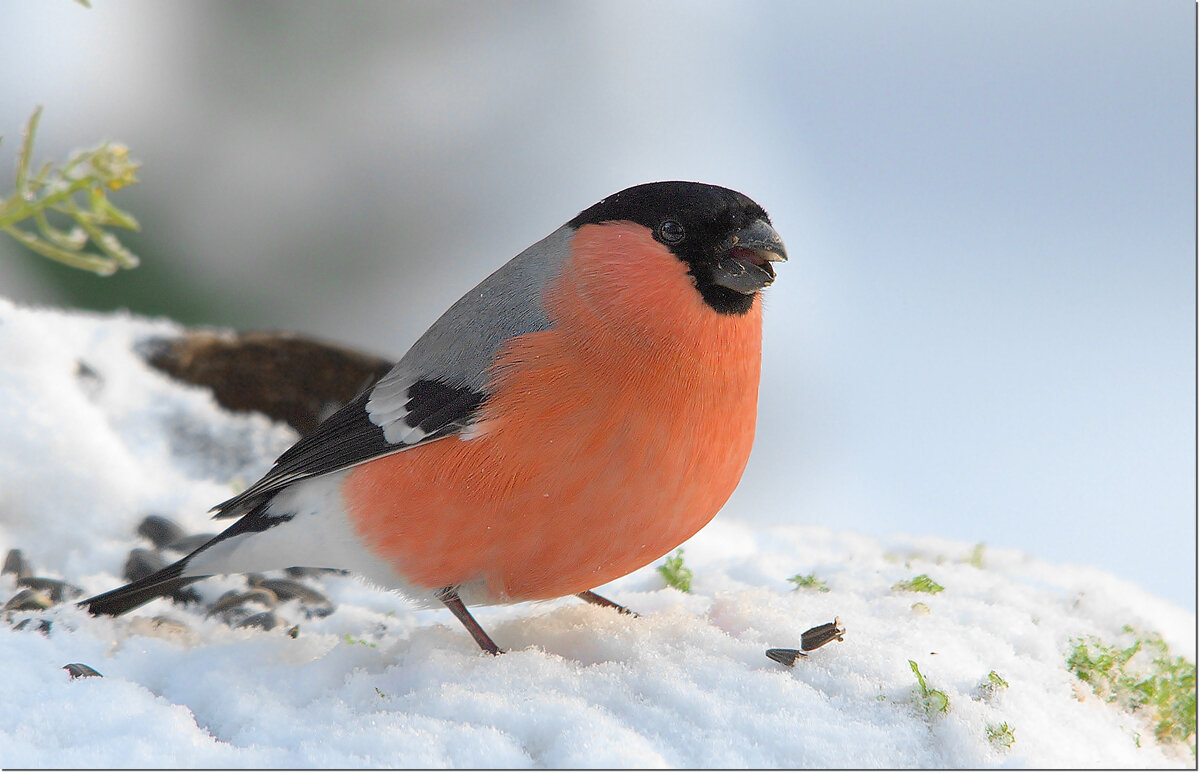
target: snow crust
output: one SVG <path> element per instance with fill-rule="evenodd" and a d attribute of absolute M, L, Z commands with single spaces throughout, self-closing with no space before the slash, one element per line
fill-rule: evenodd
<path fill-rule="evenodd" d="M 1159 747 L 1146 721 L 1098 698 L 1065 667 L 1070 638 L 1090 634 L 1115 641 L 1124 625 L 1161 633 L 1174 652 L 1195 660 L 1195 616 L 1100 569 L 1050 564 L 1016 551 L 984 550 L 982 568 L 967 562 L 973 546 L 926 536 L 871 537 L 819 526 L 750 527 L 727 511 L 685 546 L 686 565 L 695 573 L 690 595 L 668 588 L 652 566 L 597 590 L 641 613 L 636 620 L 571 599 L 478 610 L 476 616 L 508 654 L 484 656 L 446 610 L 413 611 L 394 595 L 349 576 L 327 575 L 317 587 L 338 605 L 328 617 L 306 619 L 295 600 L 277 609 L 299 632 L 232 628 L 215 616 L 160 600 L 119 619 L 92 618 L 69 604 L 9 618 L 50 621 L 49 634 L 0 624 L 0 767 L 1194 767 L 1186 747 Z M 293 431 L 257 415 L 224 412 L 205 390 L 179 384 L 146 366 L 135 352 L 151 338 L 179 332 L 170 322 L 23 308 L 0 301 L 0 552 L 20 547 L 41 576 L 65 579 L 92 594 L 117 586 L 139 522 L 150 513 L 167 516 L 193 532 L 217 531 L 206 510 L 261 474 L 294 439 Z M 802 631 L 838 617 L 847 630 L 845 641 L 816 650 L 789 670 L 763 656 L 768 647 L 798 647 Z M 948 712 L 930 718 L 919 705 L 909 659 L 950 699 Z M 946 588 L 936 595 L 893 590 L 893 584 L 926 573 Z M 244 582 L 229 576 L 196 586 L 207 603 Z M 814 573 L 830 591 L 794 590 L 787 577 Z M 986 727 L 1007 723 L 1015 739 L 1009 748 L 989 743 Z M 986 698 L 977 687 L 994 669 L 1010 686 Z M 80 662 L 104 677 L 71 679 L 62 665 Z M 0 575 L 0 599 L 17 593 L 14 576 Z M 816 514 L 779 513 L 779 522 L 820 521 Z M 156 614 L 184 623 L 185 628 L 154 627 Z"/>

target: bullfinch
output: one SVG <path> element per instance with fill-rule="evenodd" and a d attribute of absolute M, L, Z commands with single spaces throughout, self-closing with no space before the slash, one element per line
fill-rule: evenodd
<path fill-rule="evenodd" d="M 466 606 L 541 600 L 574 594 L 591 603 L 625 609 L 590 590 L 644 566 L 678 546 L 711 520 L 733 492 L 746 465 L 755 430 L 760 374 L 763 288 L 775 279 L 772 263 L 787 260 L 783 243 L 762 207 L 741 193 L 714 185 L 678 181 L 642 184 L 608 196 L 509 261 L 448 308 L 389 372 L 284 452 L 260 481 L 214 508 L 215 517 L 239 519 L 190 555 L 146 578 L 81 602 L 93 614 L 118 615 L 206 576 L 303 566 L 348 569 L 423 606 L 447 605 L 487 653 L 501 652 Z"/>

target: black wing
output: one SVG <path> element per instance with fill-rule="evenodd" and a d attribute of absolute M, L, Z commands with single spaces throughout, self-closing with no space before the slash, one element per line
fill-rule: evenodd
<path fill-rule="evenodd" d="M 268 473 L 245 491 L 215 507 L 215 518 L 238 517 L 292 483 L 308 478 L 332 472 L 460 433 L 468 427 L 487 395 L 467 387 L 451 385 L 436 379 L 420 379 L 408 386 L 405 413 L 399 420 L 409 427 L 419 430 L 411 442 L 388 442 L 382 427 L 371 420 L 367 407 L 374 384 L 333 414 L 282 454 Z"/>

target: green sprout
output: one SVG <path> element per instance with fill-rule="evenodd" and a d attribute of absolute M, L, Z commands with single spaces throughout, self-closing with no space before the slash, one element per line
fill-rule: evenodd
<path fill-rule="evenodd" d="M 985 543 L 978 543 L 973 547 L 969 556 L 965 559 L 965 563 L 979 569 L 984 569 L 984 555 Z"/>
<path fill-rule="evenodd" d="M 35 171 L 31 170 L 33 144 L 42 110 L 40 106 L 35 109 L 26 126 L 16 168 L 14 193 L 0 201 L 0 228 L 30 250 L 44 257 L 107 277 L 121 268 L 135 268 L 139 261 L 108 228 L 139 230 L 140 226 L 133 216 L 112 204 L 107 194 L 138 182 L 136 175 L 140 163 L 131 159 L 128 148 L 118 143 L 105 143 L 94 149 L 74 152 L 60 168 L 49 162 Z M 74 223 L 68 231 L 50 223 L 49 215 Z M 20 225 L 35 226 L 36 232 Z"/>
<path fill-rule="evenodd" d="M 986 730 L 988 741 L 995 746 L 1006 749 L 1012 746 L 1015 741 L 1015 737 L 1013 729 L 1005 722 L 998 725 L 988 724 Z"/>
<path fill-rule="evenodd" d="M 829 587 L 821 580 L 816 577 L 815 574 L 811 573 L 807 575 L 798 575 L 788 578 L 788 582 L 796 584 L 794 590 L 806 589 L 813 590 L 820 592 L 829 592 Z"/>
<path fill-rule="evenodd" d="M 928 717 L 932 719 L 938 714 L 947 712 L 949 705 L 948 697 L 944 691 L 929 688 L 925 678 L 921 673 L 915 660 L 908 660 L 909 664 L 918 681 L 919 703 L 925 711 Z"/>
<path fill-rule="evenodd" d="M 1127 625 L 1123 630 L 1133 642 L 1124 647 L 1104 643 L 1096 637 L 1073 638 L 1066 665 L 1077 677 L 1091 686 L 1095 694 L 1107 702 L 1116 704 L 1130 713 L 1147 713 L 1154 724 L 1155 734 L 1160 742 L 1187 742 L 1194 757 L 1197 714 L 1196 666 L 1181 657 L 1172 657 L 1160 635 L 1140 632 Z"/>
<path fill-rule="evenodd" d="M 665 559 L 664 564 L 657 567 L 657 571 L 661 574 L 668 586 L 690 594 L 693 575 L 692 571 L 684 566 L 683 561 L 684 550 L 680 548 Z"/>
<path fill-rule="evenodd" d="M 945 590 L 942 586 L 925 574 L 922 574 L 915 577 L 910 580 L 898 582 L 892 586 L 892 590 L 935 594 Z"/>
<path fill-rule="evenodd" d="M 1009 687 L 1008 682 L 1001 677 L 995 670 L 992 670 L 983 681 L 976 686 L 976 691 L 979 697 L 985 700 L 990 700 L 1000 691 Z"/>

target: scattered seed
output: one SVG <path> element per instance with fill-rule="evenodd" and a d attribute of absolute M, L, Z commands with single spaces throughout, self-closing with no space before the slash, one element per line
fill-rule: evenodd
<path fill-rule="evenodd" d="M 765 654 L 770 659 L 792 668 L 800 657 L 807 657 L 807 653 L 819 648 L 835 640 L 841 642 L 846 631 L 841 625 L 840 618 L 835 617 L 833 622 L 819 625 L 809 629 L 801 635 L 801 649 L 783 648 L 776 648 L 768 649 Z"/>
<path fill-rule="evenodd" d="M 80 384 L 84 393 L 90 397 L 98 393 L 103 385 L 103 379 L 95 369 L 85 362 L 81 360 L 76 360 L 76 371 L 75 375 Z"/>
<path fill-rule="evenodd" d="M 53 606 L 53 601 L 44 593 L 29 589 L 22 589 L 5 604 L 4 611 L 39 611 L 47 609 Z"/>
<path fill-rule="evenodd" d="M 13 574 L 20 578 L 28 576 L 32 574 L 32 568 L 20 549 L 15 549 L 8 550 L 1 574 Z"/>
<path fill-rule="evenodd" d="M 76 598 L 83 594 L 82 589 L 60 580 L 37 577 L 23 577 L 18 580 L 18 586 L 42 592 L 48 596 L 53 603 L 60 603 L 66 598 Z"/>
<path fill-rule="evenodd" d="M 90 677 L 102 677 L 103 675 L 86 664 L 78 663 L 69 663 L 61 668 L 68 671 L 71 679 Z"/>
<path fill-rule="evenodd" d="M 183 623 L 168 617 L 162 616 L 156 616 L 151 618 L 151 622 L 156 630 L 165 634 L 172 634 L 182 636 L 187 636 L 190 632 L 189 627 Z"/>
<path fill-rule="evenodd" d="M 835 617 L 833 622 L 816 626 L 802 633 L 801 649 L 805 652 L 809 652 L 819 648 L 835 640 L 842 643 L 846 629 L 840 625 L 840 618 Z"/>
<path fill-rule="evenodd" d="M 129 555 L 123 569 L 124 578 L 131 582 L 136 582 L 166 567 L 166 560 L 156 552 L 142 548 L 134 548 Z"/>
<path fill-rule="evenodd" d="M 258 578 L 250 580 L 252 587 L 268 589 L 274 593 L 282 603 L 294 599 L 299 599 L 302 607 L 308 617 L 326 617 L 334 611 L 335 604 L 319 592 L 296 581 L 284 579 L 269 579 Z"/>
<path fill-rule="evenodd" d="M 137 526 L 137 533 L 151 541 L 155 547 L 160 549 L 186 537 L 186 532 L 175 522 L 165 517 L 156 515 L 149 515 Z"/>
<path fill-rule="evenodd" d="M 138 636 L 151 637 L 186 644 L 194 644 L 197 640 L 197 635 L 185 624 L 169 617 L 164 616 L 146 617 L 137 615 L 129 617 L 124 630 L 128 637 Z"/>
<path fill-rule="evenodd" d="M 284 621 L 271 611 L 267 611 L 249 616 L 237 624 L 235 628 L 248 628 L 252 627 L 259 628 L 263 630 L 271 630 L 279 625 Z"/>
<path fill-rule="evenodd" d="M 227 613 L 249 603 L 257 603 L 271 608 L 277 604 L 278 600 L 276 596 L 271 590 L 264 588 L 253 588 L 245 592 L 229 592 L 224 595 L 208 608 L 207 617 Z"/>
<path fill-rule="evenodd" d="M 49 634 L 52 624 L 50 620 L 46 619 L 38 619 L 38 623 L 36 631 L 45 635 Z M 23 618 L 20 622 L 13 626 L 13 630 L 20 631 L 28 627 L 30 623 L 35 619 L 32 618 Z"/>
<path fill-rule="evenodd" d="M 187 586 L 174 592 L 170 597 L 175 603 L 184 604 L 201 603 L 203 600 L 200 594 L 194 588 Z"/>
<path fill-rule="evenodd" d="M 214 604 L 218 604 L 228 599 L 238 595 L 239 591 L 233 590 L 228 590 L 221 595 Z"/>
<path fill-rule="evenodd" d="M 794 666 L 795 662 L 801 657 L 806 656 L 797 649 L 777 648 L 766 649 L 766 656 L 770 659 L 789 667 Z"/>

